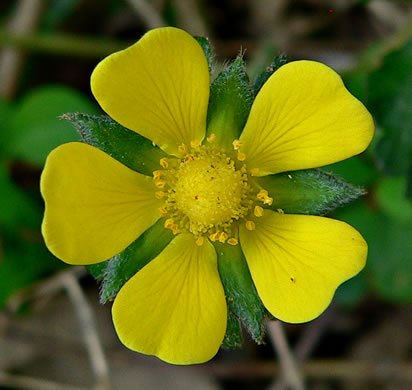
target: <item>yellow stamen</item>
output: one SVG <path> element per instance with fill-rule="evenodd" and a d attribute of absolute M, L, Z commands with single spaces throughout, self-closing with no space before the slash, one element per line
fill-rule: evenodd
<path fill-rule="evenodd" d="M 196 243 L 198 246 L 202 246 L 203 245 L 205 240 L 203 236 L 199 236 L 198 238 L 197 236 Z"/>
<path fill-rule="evenodd" d="M 227 242 L 229 244 L 234 246 L 238 244 L 238 240 L 237 239 L 232 237 L 233 238 L 228 239 Z"/>
<path fill-rule="evenodd" d="M 158 208 L 158 210 L 161 216 L 163 216 L 167 215 L 168 211 L 164 208 Z"/>
<path fill-rule="evenodd" d="M 217 137 L 216 138 L 216 134 L 212 133 L 213 134 L 209 134 L 211 135 L 207 137 L 207 142 L 211 143 L 215 142 Z"/>
<path fill-rule="evenodd" d="M 251 231 L 255 229 L 255 227 L 256 227 L 254 222 L 250 220 L 248 220 L 245 225 L 248 230 Z"/>
<path fill-rule="evenodd" d="M 169 165 L 168 160 L 169 159 L 165 157 L 161 159 L 160 160 L 160 165 L 165 169 L 167 169 Z"/>
<path fill-rule="evenodd" d="M 159 188 L 164 188 L 166 184 L 166 181 L 161 179 L 155 179 L 155 185 Z"/>
<path fill-rule="evenodd" d="M 187 153 L 187 149 L 185 145 L 183 144 L 182 144 L 178 146 L 178 150 L 180 154 L 185 155 Z"/>
<path fill-rule="evenodd" d="M 251 176 L 258 176 L 259 174 L 259 168 L 252 168 L 250 172 Z"/>
<path fill-rule="evenodd" d="M 174 235 L 175 235 L 179 232 L 179 228 L 177 224 L 173 224 L 171 227 L 171 229 Z"/>
<path fill-rule="evenodd" d="M 272 205 L 273 201 L 273 198 L 271 197 L 265 197 L 265 200 L 264 198 L 263 203 L 268 205 Z"/>
<path fill-rule="evenodd" d="M 212 242 L 214 242 L 218 240 L 220 235 L 220 232 L 217 232 L 210 234 L 209 237 Z"/>
<path fill-rule="evenodd" d="M 244 142 L 239 140 L 234 140 L 232 143 L 232 144 L 234 148 L 234 150 L 239 150 L 240 147 L 244 145 Z"/>
<path fill-rule="evenodd" d="M 201 142 L 197 140 L 192 140 L 190 143 L 191 147 L 195 149 L 196 148 L 198 148 L 201 144 Z"/>
<path fill-rule="evenodd" d="M 237 159 L 240 161 L 245 161 L 246 157 L 246 154 L 239 151 L 238 151 L 237 155 Z"/>
<path fill-rule="evenodd" d="M 260 217 L 263 216 L 264 212 L 264 210 L 261 206 L 257 206 L 257 204 L 254 209 L 254 214 L 256 217 Z"/>
<path fill-rule="evenodd" d="M 160 178 L 161 176 L 164 172 L 165 171 L 159 170 L 155 170 L 157 171 L 153 171 L 153 176 L 155 180 Z"/>
<path fill-rule="evenodd" d="M 267 196 L 268 198 L 268 193 L 267 191 L 262 189 L 262 191 L 261 189 L 257 195 L 256 194 L 257 199 L 261 200 L 262 202 Z"/>
<path fill-rule="evenodd" d="M 166 195 L 167 194 L 163 191 L 158 191 L 155 193 L 155 197 L 158 199 L 163 199 Z"/>
<path fill-rule="evenodd" d="M 165 220 L 164 227 L 170 229 L 171 229 L 174 224 L 174 220 L 171 218 L 169 218 Z"/>
<path fill-rule="evenodd" d="M 225 243 L 228 238 L 228 234 L 224 232 L 221 232 L 220 236 L 219 237 L 219 242 L 224 243 Z"/>

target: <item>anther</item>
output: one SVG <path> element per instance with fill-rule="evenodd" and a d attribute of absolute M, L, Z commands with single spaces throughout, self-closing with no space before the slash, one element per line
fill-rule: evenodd
<path fill-rule="evenodd" d="M 239 151 L 238 151 L 237 155 L 237 159 L 240 161 L 245 161 L 246 159 L 246 154 Z"/>
<path fill-rule="evenodd" d="M 257 199 L 261 200 L 262 202 L 267 196 L 268 198 L 268 193 L 267 191 L 262 189 L 262 191 L 261 189 L 257 195 L 256 194 Z"/>
<path fill-rule="evenodd" d="M 263 201 L 263 203 L 268 205 L 272 205 L 273 201 L 273 198 L 271 197 L 265 197 Z"/>
<path fill-rule="evenodd" d="M 167 215 L 168 211 L 164 208 L 158 208 L 158 210 L 161 216 L 163 216 Z"/>
<path fill-rule="evenodd" d="M 229 244 L 234 246 L 238 244 L 238 240 L 237 239 L 232 237 L 233 238 L 228 239 L 227 242 Z"/>
<path fill-rule="evenodd" d="M 207 137 L 207 142 L 211 143 L 215 142 L 217 137 L 216 138 L 216 134 L 212 133 L 213 134 L 209 134 L 211 135 Z"/>
<path fill-rule="evenodd" d="M 279 214 L 284 214 L 284 210 L 279 208 L 276 210 Z"/>
<path fill-rule="evenodd" d="M 254 222 L 250 220 L 246 221 L 245 225 L 247 230 L 251 231 L 255 229 L 255 227 L 256 227 Z"/>
<path fill-rule="evenodd" d="M 224 232 L 221 232 L 220 236 L 219 237 L 219 242 L 224 243 L 225 243 L 228 238 L 228 234 Z"/>
<path fill-rule="evenodd" d="M 244 142 L 239 140 L 235 139 L 232 143 L 234 150 L 239 150 L 241 146 L 245 145 L 244 144 Z"/>
<path fill-rule="evenodd" d="M 202 246 L 203 245 L 205 240 L 203 236 L 198 236 L 196 240 L 196 244 L 199 246 Z"/>
<path fill-rule="evenodd" d="M 196 148 L 198 148 L 201 144 L 201 142 L 197 140 L 192 140 L 190 143 L 191 147 L 195 149 Z"/>
<path fill-rule="evenodd" d="M 214 242 L 218 240 L 220 235 L 220 232 L 217 232 L 210 234 L 209 237 L 212 242 Z"/>
<path fill-rule="evenodd" d="M 155 179 L 155 185 L 159 188 L 164 188 L 166 184 L 166 181 L 161 179 Z"/>
<path fill-rule="evenodd" d="M 250 172 L 251 176 L 258 176 L 259 174 L 259 168 L 252 168 Z"/>
<path fill-rule="evenodd" d="M 264 212 L 264 209 L 260 206 L 256 205 L 254 209 L 254 214 L 256 217 L 260 217 L 263 216 Z"/>
<path fill-rule="evenodd" d="M 155 180 L 160 178 L 163 173 L 163 171 L 161 170 L 157 170 L 153 172 L 153 176 Z"/>
<path fill-rule="evenodd" d="M 168 168 L 169 164 L 168 162 L 168 158 L 164 157 L 165 158 L 161 158 L 160 160 L 160 164 L 163 168 L 167 169 L 165 168 Z"/>
<path fill-rule="evenodd" d="M 185 155 L 187 153 L 187 149 L 185 145 L 186 144 L 182 144 L 178 146 L 178 150 L 180 154 Z"/>
<path fill-rule="evenodd" d="M 174 220 L 171 218 L 169 218 L 165 220 L 164 227 L 170 229 L 171 229 L 174 224 Z"/>
<path fill-rule="evenodd" d="M 167 194 L 163 191 L 158 191 L 155 193 L 155 197 L 158 199 L 163 199 L 166 195 Z"/>
<path fill-rule="evenodd" d="M 179 233 L 179 228 L 177 224 L 172 224 L 172 226 L 170 227 L 174 235 L 177 235 L 175 234 Z"/>

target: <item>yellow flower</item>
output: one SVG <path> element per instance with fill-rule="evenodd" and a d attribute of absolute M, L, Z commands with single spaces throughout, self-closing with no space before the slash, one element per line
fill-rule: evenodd
<path fill-rule="evenodd" d="M 114 301 L 112 312 L 115 327 L 121 341 L 129 348 L 177 364 L 201 363 L 216 355 L 225 334 L 227 318 L 227 305 L 217 266 L 216 244 L 241 246 L 259 296 L 269 312 L 278 319 L 293 323 L 308 321 L 320 315 L 329 304 L 337 287 L 362 269 L 366 260 L 367 246 L 360 234 L 346 223 L 318 216 L 289 215 L 269 209 L 274 201 L 269 192 L 258 184 L 257 177 L 293 170 L 317 167 L 336 162 L 362 152 L 370 143 L 374 129 L 372 118 L 364 106 L 346 90 L 339 76 L 325 65 L 310 61 L 296 61 L 285 65 L 273 74 L 258 93 L 240 138 L 223 143 L 231 148 L 221 149 L 222 134 L 205 134 L 210 82 L 207 61 L 199 44 L 188 34 L 176 28 L 163 28 L 150 31 L 136 44 L 103 60 L 94 70 L 91 80 L 92 92 L 105 112 L 122 125 L 146 137 L 170 156 L 161 159 L 152 177 L 135 172 L 96 148 L 82 143 L 66 143 L 50 153 L 42 176 L 41 187 L 46 206 L 42 229 L 48 248 L 60 259 L 71 264 L 93 264 L 108 260 L 122 251 L 160 219 L 164 218 L 164 227 L 176 234 L 169 245 L 124 284 Z"/>

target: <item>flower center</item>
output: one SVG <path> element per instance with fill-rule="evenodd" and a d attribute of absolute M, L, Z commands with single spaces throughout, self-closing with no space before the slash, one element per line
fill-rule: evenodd
<path fill-rule="evenodd" d="M 245 185 L 247 182 L 247 177 L 242 177 L 242 172 L 235 169 L 233 161 L 223 155 L 215 156 L 207 154 L 193 157 L 182 163 L 179 168 L 177 175 L 177 181 L 175 187 L 175 194 L 176 206 L 181 212 L 187 216 L 192 223 L 201 226 L 206 227 L 210 225 L 220 225 L 240 216 L 244 211 L 244 207 L 242 207 L 242 199 L 245 198 Z"/>
<path fill-rule="evenodd" d="M 254 229 L 254 221 L 249 220 L 248 215 L 260 217 L 263 213 L 263 208 L 255 205 L 254 214 L 251 210 L 255 201 L 262 202 L 270 198 L 261 191 L 253 196 L 256 188 L 252 188 L 245 164 L 241 161 L 235 161 L 213 146 L 198 146 L 187 153 L 183 146 L 184 158 L 171 160 L 161 160 L 161 166 L 167 169 L 154 172 L 154 181 L 161 191 L 156 192 L 156 198 L 165 199 L 165 206 L 159 210 L 162 215 L 167 216 L 165 227 L 171 229 L 175 234 L 181 232 L 192 232 L 197 238 L 197 242 L 201 245 L 206 237 L 213 241 L 227 242 L 233 245 L 237 244 L 237 222 L 244 219 L 247 228 Z"/>

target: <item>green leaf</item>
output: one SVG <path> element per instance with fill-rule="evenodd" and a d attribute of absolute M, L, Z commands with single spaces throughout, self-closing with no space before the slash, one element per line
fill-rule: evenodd
<path fill-rule="evenodd" d="M 388 177 L 382 179 L 378 184 L 376 192 L 376 198 L 380 207 L 384 214 L 401 222 L 412 222 L 412 200 L 406 199 L 406 187 L 407 185 L 405 177 Z"/>
<path fill-rule="evenodd" d="M 356 305 L 360 303 L 366 295 L 368 290 L 368 287 L 365 275 L 365 270 L 359 274 L 345 282 L 340 286 L 338 287 L 333 301 L 347 307 L 351 307 Z"/>
<path fill-rule="evenodd" d="M 42 216 L 42 211 L 39 204 L 35 202 L 17 186 L 10 180 L 8 173 L 4 165 L 0 163 L 0 226 L 4 226 L 8 229 L 15 229 L 28 228 L 37 229 L 40 224 Z"/>
<path fill-rule="evenodd" d="M 8 128 L 9 123 L 14 113 L 14 107 L 8 102 L 1 99 L 0 100 L 0 151 L 2 151 L 4 147 L 6 140 L 7 140 L 6 135 Z"/>
<path fill-rule="evenodd" d="M 372 282 L 378 294 L 390 301 L 397 302 L 412 302 L 412 239 L 412 223 L 403 223 L 390 219 L 385 216 L 379 215 L 375 222 L 377 226 L 374 239 L 369 244 L 369 261 L 367 267 Z"/>
<path fill-rule="evenodd" d="M 161 168 L 159 162 L 161 158 L 167 157 L 166 153 L 156 146 L 148 139 L 122 126 L 107 116 L 94 116 L 81 113 L 67 113 L 61 117 L 72 123 L 76 128 L 85 142 L 100 149 L 125 165 L 134 170 L 146 175 L 152 175 L 153 171 Z"/>
<path fill-rule="evenodd" d="M 365 270 L 365 276 L 377 294 L 383 297 L 387 300 L 395 303 L 412 301 L 412 223 L 401 222 L 380 213 L 375 213 L 369 208 L 365 202 L 357 202 L 353 206 L 341 210 L 337 213 L 337 217 L 349 223 L 360 231 L 367 242 L 369 247 L 368 254 L 368 258 Z"/>
<path fill-rule="evenodd" d="M 216 242 L 214 244 L 218 257 L 218 268 L 228 302 L 229 311 L 238 317 L 256 342 L 263 343 L 263 322 L 265 314 L 265 309 L 259 298 L 253 283 L 246 261 L 239 245 L 233 246 Z"/>
<path fill-rule="evenodd" d="M 43 165 L 45 159 L 50 151 L 62 143 L 73 141 L 80 140 L 79 136 L 70 124 L 58 118 L 61 114 L 68 111 L 84 111 L 92 113 L 98 113 L 97 107 L 93 104 L 84 96 L 78 92 L 69 88 L 60 86 L 48 86 L 39 88 L 34 90 L 23 98 L 16 108 L 15 112 L 5 137 L 5 144 L 4 148 L 8 154 L 14 158 L 18 158 L 36 165 Z"/>
<path fill-rule="evenodd" d="M 270 208 L 274 210 L 281 210 L 286 213 L 297 214 L 323 215 L 342 205 L 346 204 L 364 194 L 364 190 L 354 186 L 333 175 L 318 169 L 311 169 L 260 177 L 256 177 L 255 180 L 259 186 L 268 191 L 270 196 L 274 199 Z"/>
<path fill-rule="evenodd" d="M 399 175 L 406 174 L 412 167 L 412 111 L 411 107 L 412 95 L 412 40 L 410 40 L 398 50 L 392 52 L 385 57 L 382 66 L 377 70 L 369 75 L 368 82 L 368 90 L 369 94 L 368 105 L 374 117 L 384 134 L 377 146 L 377 158 L 385 172 L 392 175 Z"/>
<path fill-rule="evenodd" d="M 208 64 L 209 72 L 213 71 L 212 70 L 213 60 L 214 55 L 212 46 L 209 39 L 204 37 L 199 37 L 197 36 L 193 38 L 195 38 L 202 48 L 206 57 Z"/>
<path fill-rule="evenodd" d="M 262 72 L 260 74 L 256 79 L 253 85 L 253 90 L 255 95 L 257 95 L 261 88 L 271 75 L 282 66 L 287 63 L 287 56 L 285 55 L 280 55 L 275 57 L 269 66 Z"/>
<path fill-rule="evenodd" d="M 242 347 L 243 340 L 241 327 L 239 319 L 235 316 L 230 309 L 228 312 L 228 317 L 226 333 L 224 339 L 222 343 L 222 347 L 228 349 L 238 349 Z"/>
<path fill-rule="evenodd" d="M 26 287 L 39 280 L 52 274 L 57 270 L 63 269 L 66 265 L 51 255 L 44 245 L 40 242 L 30 241 L 17 234 L 6 231 L 1 231 L 2 251 L 0 255 L 0 308 L 4 305 L 9 296 L 20 289 Z"/>
<path fill-rule="evenodd" d="M 105 273 L 101 290 L 101 302 L 104 303 L 108 300 L 115 297 L 122 286 L 145 265 L 157 256 L 168 244 L 172 240 L 173 236 L 172 232 L 168 229 L 164 229 L 164 219 L 160 219 L 157 223 L 147 230 L 135 241 L 127 248 L 119 254 L 107 262 Z"/>
<path fill-rule="evenodd" d="M 214 81 L 211 86 L 210 97 L 208 109 L 207 126 L 207 136 L 215 134 L 217 138 L 217 144 L 227 151 L 233 151 L 232 141 L 240 137 L 239 136 L 246 122 L 253 100 L 253 93 L 250 87 L 243 59 L 239 57 L 222 71 Z"/>

